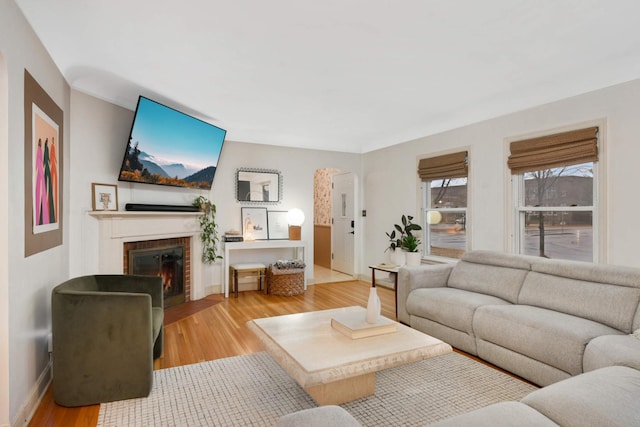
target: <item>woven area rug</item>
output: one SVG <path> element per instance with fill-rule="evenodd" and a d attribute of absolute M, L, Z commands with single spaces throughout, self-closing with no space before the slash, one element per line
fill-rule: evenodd
<path fill-rule="evenodd" d="M 124 426 L 273 426 L 281 416 L 298 410 L 317 406 L 301 387 L 265 352 L 154 371 L 154 387 L 149 397 L 101 404 L 97 427 Z M 375 395 L 342 405 L 348 411 L 364 426 L 423 426 L 442 419 L 496 402 L 507 400 L 518 400 L 537 388 L 456 353 L 445 355 L 378 372 Z"/>

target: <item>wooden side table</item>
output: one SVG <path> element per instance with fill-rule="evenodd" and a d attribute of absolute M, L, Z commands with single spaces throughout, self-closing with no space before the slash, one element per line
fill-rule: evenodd
<path fill-rule="evenodd" d="M 397 290 L 398 276 L 399 266 L 390 264 L 377 264 L 375 265 L 370 265 L 369 268 L 371 268 L 372 274 L 372 286 L 375 286 L 375 274 L 376 270 L 384 271 L 385 272 L 394 274 L 394 284 L 395 302 L 395 306 L 396 318 L 397 316 Z"/>

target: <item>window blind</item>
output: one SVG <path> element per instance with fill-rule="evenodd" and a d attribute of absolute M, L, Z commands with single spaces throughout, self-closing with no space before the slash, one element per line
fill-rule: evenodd
<path fill-rule="evenodd" d="M 467 151 L 455 153 L 440 156 L 422 159 L 419 161 L 418 170 L 418 174 L 422 181 L 426 181 L 449 178 L 456 178 L 467 177 L 468 173 L 467 156 Z"/>
<path fill-rule="evenodd" d="M 511 142 L 510 147 L 510 155 L 508 159 L 508 165 L 512 174 L 516 174 L 588 162 L 594 162 L 598 160 L 598 149 L 597 145 L 598 127 L 592 127 L 583 129 L 560 133 L 546 136 Z"/>

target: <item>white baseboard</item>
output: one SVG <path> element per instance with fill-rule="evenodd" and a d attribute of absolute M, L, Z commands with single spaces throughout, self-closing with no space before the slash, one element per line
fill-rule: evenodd
<path fill-rule="evenodd" d="M 204 292 L 205 296 L 206 296 L 214 294 L 219 294 L 223 292 L 222 290 L 222 286 L 220 285 L 210 285 L 212 286 L 207 286 L 204 288 Z"/>
<path fill-rule="evenodd" d="M 370 282 L 371 280 L 371 275 L 363 274 L 358 274 L 357 276 L 357 280 L 361 281 Z"/>
<path fill-rule="evenodd" d="M 12 427 L 26 427 L 35 413 L 45 394 L 52 380 L 52 365 L 50 360 L 47 366 L 31 389 L 25 402 L 23 403 L 11 424 Z"/>

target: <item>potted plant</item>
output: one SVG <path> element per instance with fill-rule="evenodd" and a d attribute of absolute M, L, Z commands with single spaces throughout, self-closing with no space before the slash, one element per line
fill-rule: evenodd
<path fill-rule="evenodd" d="M 419 246 L 421 242 L 418 238 L 413 235 L 407 235 L 403 238 L 401 247 L 407 253 L 405 254 L 406 260 L 406 264 L 411 266 L 415 266 L 421 264 L 421 254 L 418 250 L 418 246 Z"/>
<path fill-rule="evenodd" d="M 207 263 L 213 263 L 217 260 L 223 257 L 217 254 L 219 238 L 217 228 L 217 224 L 215 220 L 216 210 L 216 205 L 203 196 L 199 196 L 193 201 L 193 205 L 199 207 L 202 213 L 199 220 L 201 231 L 200 237 L 203 244 L 202 262 Z"/>
<path fill-rule="evenodd" d="M 421 226 L 412 222 L 414 216 L 406 215 L 402 215 L 401 220 L 401 224 L 394 224 L 394 229 L 386 234 L 389 239 L 389 245 L 386 250 L 392 250 L 392 259 L 394 264 L 403 265 L 405 262 L 406 254 L 417 254 L 408 256 L 411 258 L 412 265 L 418 265 L 420 261 L 420 255 L 418 251 L 418 247 L 421 242 L 412 232 L 422 230 Z M 417 256 L 417 264 L 415 260 Z"/>

